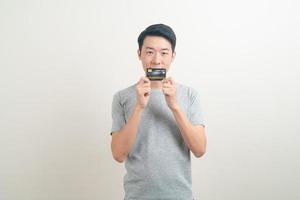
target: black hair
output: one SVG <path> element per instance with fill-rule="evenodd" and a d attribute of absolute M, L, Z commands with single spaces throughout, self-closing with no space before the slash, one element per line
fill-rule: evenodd
<path fill-rule="evenodd" d="M 171 44 L 172 49 L 173 53 L 175 51 L 176 41 L 176 36 L 172 28 L 164 24 L 153 24 L 145 29 L 145 30 L 141 32 L 138 38 L 139 51 L 140 49 L 141 51 L 143 43 L 146 36 L 160 36 L 168 40 Z"/>

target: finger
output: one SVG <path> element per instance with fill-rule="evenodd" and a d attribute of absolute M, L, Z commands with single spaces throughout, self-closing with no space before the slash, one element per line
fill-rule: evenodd
<path fill-rule="evenodd" d="M 165 83 L 161 86 L 164 88 L 172 88 L 173 86 L 169 83 Z"/>
<path fill-rule="evenodd" d="M 170 79 L 169 79 L 172 85 L 175 85 L 175 82 L 173 78 L 171 76 Z"/>
<path fill-rule="evenodd" d="M 171 84 L 171 80 L 170 82 L 169 78 L 167 78 L 163 80 L 163 83 L 167 84 Z"/>
<path fill-rule="evenodd" d="M 169 83 L 171 81 L 167 78 L 166 78 L 161 82 L 165 83 Z"/>
<path fill-rule="evenodd" d="M 167 80 L 163 82 L 163 86 L 171 86 L 172 88 L 172 85 L 170 81 L 171 80 Z"/>
<path fill-rule="evenodd" d="M 168 78 L 166 78 L 162 80 L 162 83 L 168 83 L 169 82 Z"/>
<path fill-rule="evenodd" d="M 141 82 L 140 81 L 138 85 L 137 83 L 136 89 L 140 90 L 146 88 L 151 88 L 150 85 L 151 84 L 145 84 Z"/>
<path fill-rule="evenodd" d="M 145 96 L 146 96 L 150 95 L 150 91 L 152 90 L 148 89 L 144 89 L 141 94 Z"/>
<path fill-rule="evenodd" d="M 163 93 L 166 94 L 170 94 L 171 92 L 170 88 L 162 88 Z"/>
<path fill-rule="evenodd" d="M 168 81 L 173 85 L 175 85 L 175 82 L 173 78 L 172 77 L 168 77 Z"/>
<path fill-rule="evenodd" d="M 149 86 L 143 86 L 140 88 L 144 89 L 151 90 L 151 87 Z"/>
<path fill-rule="evenodd" d="M 139 83 L 150 82 L 150 81 L 147 77 L 143 76 L 141 76 L 138 82 Z"/>
<path fill-rule="evenodd" d="M 141 85 L 140 84 L 137 88 L 140 92 L 149 91 L 151 90 L 151 87 L 149 86 Z"/>
<path fill-rule="evenodd" d="M 141 90 L 144 91 L 151 91 L 151 87 L 142 87 Z"/>
<path fill-rule="evenodd" d="M 150 83 L 150 81 L 148 77 L 143 76 L 141 79 L 142 79 L 144 83 Z"/>
<path fill-rule="evenodd" d="M 141 85 L 143 81 L 143 77 L 141 77 L 137 83 L 139 85 Z"/>
<path fill-rule="evenodd" d="M 144 87 L 150 87 L 151 85 L 151 83 L 150 82 L 146 82 L 144 81 L 146 80 L 142 79 L 138 82 L 137 87 L 143 88 Z"/>

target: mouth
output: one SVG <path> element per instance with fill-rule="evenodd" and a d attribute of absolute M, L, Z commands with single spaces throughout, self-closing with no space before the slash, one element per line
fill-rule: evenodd
<path fill-rule="evenodd" d="M 147 68 L 161 69 L 164 67 L 161 66 L 152 66 L 150 67 Z"/>
<path fill-rule="evenodd" d="M 146 76 L 151 80 L 149 81 L 159 81 L 163 80 L 166 76 L 166 69 L 162 68 L 147 68 L 146 72 Z"/>

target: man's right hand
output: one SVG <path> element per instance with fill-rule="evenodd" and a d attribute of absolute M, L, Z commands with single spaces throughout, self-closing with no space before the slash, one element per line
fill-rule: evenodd
<path fill-rule="evenodd" d="M 149 100 L 151 88 L 151 84 L 150 80 L 146 77 L 141 77 L 141 78 L 137 84 L 136 88 L 137 102 L 136 106 L 143 109 L 145 108 Z"/>
<path fill-rule="evenodd" d="M 151 83 L 149 79 L 145 77 L 142 77 L 139 81 L 136 86 L 136 96 L 137 100 L 135 108 L 132 113 L 125 125 L 119 131 L 113 132 L 112 137 L 111 148 L 114 159 L 119 162 L 123 162 L 127 159 L 128 155 L 132 148 L 135 142 L 136 136 L 138 129 L 139 124 L 143 110 L 146 106 L 149 100 L 151 87 Z"/>

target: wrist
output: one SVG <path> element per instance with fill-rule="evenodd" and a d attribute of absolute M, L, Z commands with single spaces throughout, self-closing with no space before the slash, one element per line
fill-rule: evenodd
<path fill-rule="evenodd" d="M 134 110 L 138 112 L 140 112 L 144 110 L 144 109 L 141 105 L 137 103 L 135 106 Z"/>
<path fill-rule="evenodd" d="M 171 107 L 169 108 L 173 111 L 171 112 L 176 112 L 180 110 L 180 106 L 177 104 L 176 104 Z"/>

